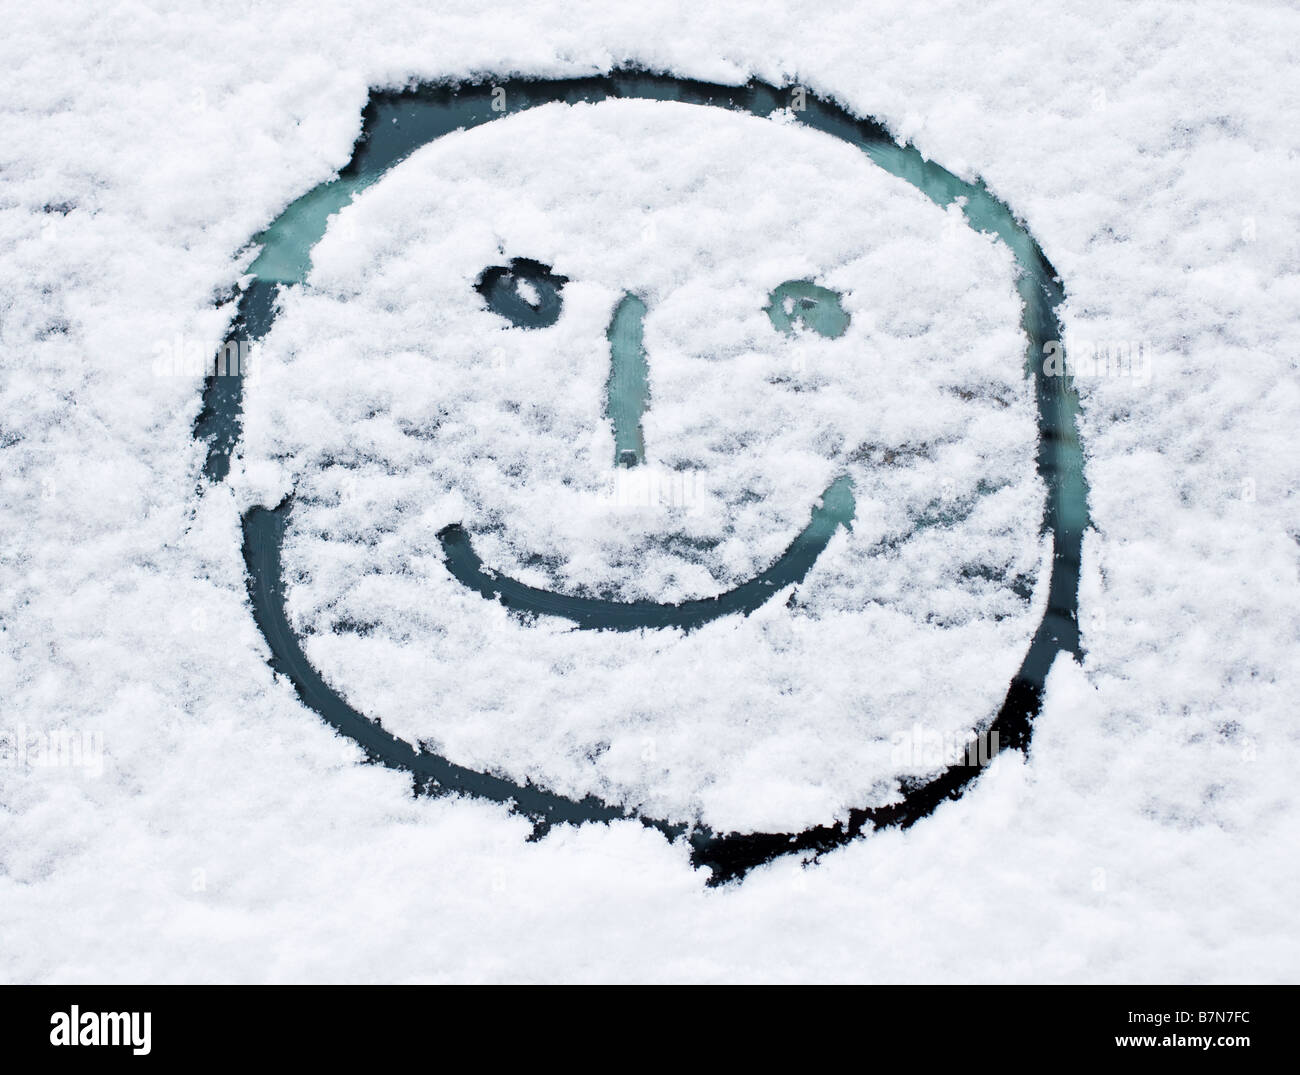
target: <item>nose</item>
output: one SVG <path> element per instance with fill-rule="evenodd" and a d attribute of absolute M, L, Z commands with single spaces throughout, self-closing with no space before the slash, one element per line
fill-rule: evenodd
<path fill-rule="evenodd" d="M 644 344 L 644 320 L 647 310 L 645 302 L 629 292 L 618 303 L 607 331 L 611 356 L 611 367 L 607 390 L 606 416 L 613 424 L 615 447 L 614 460 L 617 467 L 633 467 L 645 461 L 645 448 L 642 419 L 649 402 L 648 364 Z"/>

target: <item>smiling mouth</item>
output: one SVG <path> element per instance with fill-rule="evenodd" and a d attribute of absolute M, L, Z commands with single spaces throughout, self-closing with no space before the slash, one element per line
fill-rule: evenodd
<path fill-rule="evenodd" d="M 466 588 L 525 617 L 553 616 L 569 620 L 582 629 L 630 631 L 673 627 L 688 631 L 732 612 L 747 616 L 779 592 L 802 581 L 841 525 L 850 529 L 855 510 L 852 481 L 844 474 L 823 491 L 808 523 L 782 555 L 766 570 L 721 595 L 671 604 L 641 600 L 628 602 L 568 595 L 528 585 L 487 568 L 474 549 L 469 532 L 460 524 L 451 524 L 438 532 L 449 573 Z M 637 467 L 647 460 L 642 420 L 650 400 L 648 360 L 644 344 L 645 301 L 629 292 L 617 304 L 607 331 L 611 358 L 605 413 L 614 434 L 614 465 L 619 468 Z M 568 278 L 551 273 L 549 267 L 529 259 L 513 259 L 509 265 L 486 269 L 476 286 L 491 308 L 525 330 L 545 326 L 558 316 L 560 291 Z M 835 323 L 818 329 L 832 336 L 841 335 L 849 322 L 833 293 L 806 281 L 789 281 L 774 291 L 768 312 L 775 326 L 788 333 L 793 328 L 785 305 L 802 296 L 801 312 L 838 313 Z M 526 284 L 539 301 L 530 301 L 519 285 Z M 829 298 L 825 311 L 816 309 Z"/>
<path fill-rule="evenodd" d="M 728 614 L 749 615 L 776 594 L 803 581 L 840 526 L 850 529 L 855 510 L 852 482 L 847 475 L 836 479 L 823 493 L 807 526 L 799 533 L 783 555 L 764 571 L 722 594 L 675 604 L 640 601 L 625 602 L 568 595 L 530 586 L 487 568 L 474 550 L 468 530 L 456 523 L 438 532 L 449 573 L 465 587 L 524 616 L 553 616 L 570 620 L 582 629 L 630 631 L 673 627 L 689 631 Z"/>

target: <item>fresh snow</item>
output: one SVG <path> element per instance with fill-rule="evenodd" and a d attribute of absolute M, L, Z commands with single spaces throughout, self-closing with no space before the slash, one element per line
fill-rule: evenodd
<path fill-rule="evenodd" d="M 4 980 L 1294 980 L 1300 963 L 1293 771 L 1300 676 L 1300 457 L 1289 444 L 1300 419 L 1298 13 L 1286 4 L 1108 2 L 1054 6 L 1001 1 L 829 9 L 788 21 L 757 7 L 663 3 L 630 11 L 594 4 L 461 5 L 452 16 L 419 4 L 5 6 L 0 137 L 0 894 Z M 566 829 L 529 843 L 527 823 L 486 802 L 415 799 L 406 776 L 365 764 L 272 674 L 245 595 L 238 512 L 295 491 L 289 608 L 321 673 L 363 711 L 467 764 L 738 828 L 820 822 L 891 788 L 894 733 L 911 731 L 920 698 L 931 730 L 954 731 L 988 716 L 1036 623 L 1041 596 L 953 582 L 967 558 L 1041 579 L 1031 399 L 1018 373 L 1017 301 L 1007 254 L 835 141 L 778 122 L 637 102 L 536 110 L 432 143 L 343 209 L 318 248 L 309 290 L 289 294 L 248 391 L 247 438 L 230 484 L 201 493 L 202 448 L 191 439 L 201 385 L 183 359 L 216 350 L 257 231 L 349 159 L 369 87 L 459 76 L 586 74 L 626 62 L 719 81 L 802 82 L 891 128 L 956 173 L 983 179 L 1027 224 L 1064 280 L 1069 354 L 1099 345 L 1142 356 L 1128 374 L 1079 376 L 1091 514 L 1080 600 L 1086 659 L 1055 665 L 1029 756 L 1003 754 L 964 797 L 908 831 L 874 834 L 809 866 L 784 858 L 723 889 L 707 889 L 684 848 L 633 822 Z M 723 591 L 778 556 L 841 467 L 854 476 L 859 517 L 827 550 L 796 599 L 677 640 L 521 627 L 438 573 L 437 528 L 463 520 L 489 564 L 540 586 L 668 600 Z M 602 494 L 612 469 L 601 419 L 612 308 L 632 288 L 647 298 L 648 451 L 701 472 L 691 505 L 633 512 Z M 560 321 L 535 333 L 500 328 L 472 288 L 477 272 L 517 256 L 538 258 L 568 277 Z M 777 335 L 761 309 L 774 286 L 804 278 L 841 291 L 853 321 L 842 339 Z M 957 500 L 987 476 L 995 487 L 956 528 L 918 532 L 889 559 L 865 555 L 948 477 Z M 902 464 L 867 466 L 862 446 L 931 445 Z M 685 531 L 709 544 L 690 562 L 658 539 Z M 77 744 L 79 765 L 59 764 L 58 742 Z"/>

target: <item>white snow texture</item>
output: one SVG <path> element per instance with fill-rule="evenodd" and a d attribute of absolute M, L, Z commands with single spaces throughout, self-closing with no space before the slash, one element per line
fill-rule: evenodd
<path fill-rule="evenodd" d="M 460 5 L 452 15 L 418 4 L 28 6 L 7 2 L 0 49 L 0 860 L 0 980 L 383 981 L 1194 981 L 1293 980 L 1300 968 L 1294 765 L 1300 673 L 1300 382 L 1300 131 L 1299 14 L 1287 5 L 1136 2 L 828 5 L 786 20 L 757 5 L 520 3 Z M 713 890 L 684 847 L 634 822 L 555 829 L 538 842 L 506 808 L 474 800 L 414 798 L 408 776 L 362 762 L 271 670 L 246 598 L 239 512 L 295 494 L 285 556 L 289 614 L 315 667 L 357 709 L 462 764 L 727 830 L 791 830 L 895 797 L 898 777 L 933 767 L 897 752 L 918 726 L 953 740 L 994 714 L 1045 606 L 1036 423 L 1010 255 L 841 142 L 787 122 L 659 101 L 547 106 L 439 139 L 397 167 L 333 218 L 305 287 L 289 290 L 247 390 L 244 442 L 228 483 L 206 490 L 192 430 L 201 390 L 190 360 L 212 354 L 233 312 L 220 301 L 251 263 L 250 238 L 349 159 L 369 89 L 445 78 L 585 75 L 628 64 L 714 81 L 802 84 L 886 125 L 964 179 L 980 178 L 1023 219 L 1062 276 L 1071 356 L 1107 349 L 1132 363 L 1079 371 L 1090 510 L 1079 604 L 1086 656 L 1054 665 L 1029 755 L 1004 753 L 963 797 L 907 832 L 883 831 L 807 864 L 787 857 Z M 448 577 L 436 532 L 462 522 L 490 568 L 565 593 L 670 601 L 720 594 L 780 556 L 839 474 L 853 477 L 858 512 L 795 592 L 690 634 L 580 632 L 561 619 L 525 624 Z M 649 508 L 619 501 L 606 403 L 611 312 L 629 291 L 646 301 L 647 473 L 688 496 Z M 482 269 L 532 257 L 567 277 L 560 320 L 547 329 L 512 329 L 473 289 Z M 773 287 L 807 279 L 839 292 L 852 321 L 840 339 L 776 333 L 763 310 Z M 934 507 L 965 506 L 944 526 L 914 527 Z"/>

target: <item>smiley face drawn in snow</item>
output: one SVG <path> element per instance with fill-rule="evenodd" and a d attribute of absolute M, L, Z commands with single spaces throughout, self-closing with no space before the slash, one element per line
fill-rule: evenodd
<path fill-rule="evenodd" d="M 521 82 L 374 95 L 353 161 L 337 179 L 296 202 L 266 234 L 232 334 L 261 340 L 264 363 L 246 401 L 237 378 L 212 378 L 199 432 L 210 443 L 209 476 L 220 478 L 243 419 L 245 447 L 237 478 L 253 507 L 244 522 L 254 613 L 274 656 L 305 702 L 379 761 L 411 771 L 425 791 L 462 791 L 509 803 L 540 825 L 631 816 L 691 842 L 695 859 L 724 881 L 783 851 L 819 852 L 882 824 L 909 824 L 961 790 L 999 748 L 1024 746 L 1051 658 L 1078 649 L 1074 613 L 1083 495 L 1070 392 L 1025 363 L 1056 330 L 1059 288 L 1036 246 L 997 201 L 827 102 L 756 84 L 731 89 L 630 73 L 595 79 Z M 955 200 L 979 231 L 954 227 L 938 208 Z"/>

